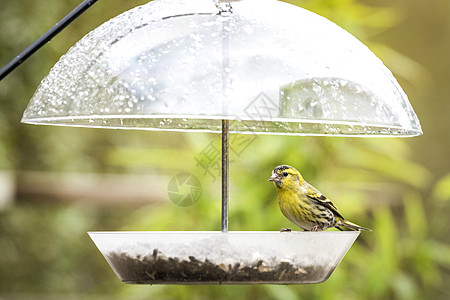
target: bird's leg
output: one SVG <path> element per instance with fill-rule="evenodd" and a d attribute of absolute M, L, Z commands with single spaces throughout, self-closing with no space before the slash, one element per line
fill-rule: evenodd
<path fill-rule="evenodd" d="M 315 225 L 311 227 L 310 231 L 313 232 L 317 232 L 319 227 L 318 225 Z"/>
<path fill-rule="evenodd" d="M 291 232 L 291 229 L 289 228 L 281 228 L 280 232 Z"/>

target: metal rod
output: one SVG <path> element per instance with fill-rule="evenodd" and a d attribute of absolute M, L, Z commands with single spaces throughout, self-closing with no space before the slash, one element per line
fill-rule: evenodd
<path fill-rule="evenodd" d="M 229 194 L 229 120 L 223 118 L 222 123 L 222 232 L 228 232 Z M 227 97 L 230 80 L 228 75 L 230 65 L 229 48 L 229 32 L 227 28 L 230 21 L 228 18 L 222 21 L 222 110 L 223 116 L 228 116 L 228 108 Z M 229 16 L 232 12 L 232 6 L 228 3 L 221 3 L 224 1 L 220 1 L 216 4 L 219 11 L 218 14 L 221 16 Z"/>
<path fill-rule="evenodd" d="M 0 81 L 5 77 L 39 49 L 48 42 L 85 11 L 91 6 L 99 0 L 86 0 L 83 2 L 57 23 L 49 30 L 17 56 L 1 69 L 0 70 Z"/>
<path fill-rule="evenodd" d="M 229 189 L 229 120 L 222 120 L 222 232 L 228 232 L 228 225 Z"/>

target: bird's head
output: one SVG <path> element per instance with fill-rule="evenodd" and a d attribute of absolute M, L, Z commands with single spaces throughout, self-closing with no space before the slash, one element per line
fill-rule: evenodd
<path fill-rule="evenodd" d="M 300 185 L 303 180 L 303 179 L 299 172 L 294 168 L 290 166 L 286 165 L 279 165 L 281 166 L 277 166 L 272 172 L 272 176 L 267 180 L 274 182 L 275 186 L 279 189 L 285 189 L 294 187 Z"/>

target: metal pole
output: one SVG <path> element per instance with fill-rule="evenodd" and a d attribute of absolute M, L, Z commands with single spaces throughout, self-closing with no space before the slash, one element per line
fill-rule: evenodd
<path fill-rule="evenodd" d="M 222 227 L 222 232 L 228 232 L 229 195 L 229 120 L 223 118 L 222 123 Z M 229 50 L 229 33 L 226 27 L 228 26 L 229 20 L 223 20 L 222 25 L 222 97 L 222 111 L 224 116 L 228 115 L 228 108 L 227 97 L 229 81 L 228 70 L 230 65 Z M 219 12 L 217 13 L 221 16 L 228 16 L 232 14 L 232 8 L 230 4 L 221 0 L 216 3 Z"/>
<path fill-rule="evenodd" d="M 222 232 L 228 232 L 228 214 L 229 208 L 228 210 L 229 198 L 229 120 L 222 120 Z"/>
<path fill-rule="evenodd" d="M 86 0 L 78 6 L 62 19 L 57 23 L 49 30 L 17 56 L 1 69 L 0 70 L 0 81 L 5 77 L 23 62 L 49 41 L 91 6 L 99 0 Z"/>

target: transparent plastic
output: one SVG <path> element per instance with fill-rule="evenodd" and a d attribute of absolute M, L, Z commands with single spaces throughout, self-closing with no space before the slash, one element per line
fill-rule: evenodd
<path fill-rule="evenodd" d="M 230 232 L 226 233 L 210 231 L 204 232 L 191 232 L 90 232 L 89 234 L 120 280 L 127 283 L 144 284 L 283 284 L 318 283 L 327 280 L 358 236 L 360 231 L 329 232 Z"/>
<path fill-rule="evenodd" d="M 405 94 L 391 73 L 371 51 L 348 32 L 324 18 L 296 6 L 275 0 L 246 0 L 221 3 L 211 0 L 156 0 L 117 16 L 86 35 L 59 60 L 38 88 L 23 116 L 22 123 L 133 129 L 220 132 L 222 119 L 236 120 L 230 128 L 231 132 L 269 134 L 308 135 L 390 135 L 410 136 L 422 134 L 420 124 Z"/>

